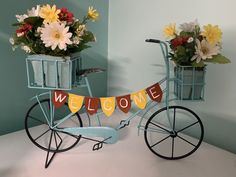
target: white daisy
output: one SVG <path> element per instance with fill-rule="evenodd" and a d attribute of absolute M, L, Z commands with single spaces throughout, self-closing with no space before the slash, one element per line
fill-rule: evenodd
<path fill-rule="evenodd" d="M 78 36 L 76 36 L 72 38 L 72 40 L 73 44 L 74 44 L 78 45 L 82 39 Z"/>
<path fill-rule="evenodd" d="M 187 23 L 184 23 L 180 25 L 180 29 L 184 31 L 185 32 L 193 32 L 195 30 L 195 26 L 198 26 L 199 25 L 197 19 L 195 21 Z"/>
<path fill-rule="evenodd" d="M 30 10 L 28 10 L 28 16 L 30 17 L 39 16 L 40 6 L 41 5 L 37 5 L 36 8 L 34 7 Z"/>
<path fill-rule="evenodd" d="M 85 31 L 86 31 L 86 26 L 83 24 L 84 25 L 80 25 L 76 30 L 77 37 L 78 36 L 83 36 Z"/>
<path fill-rule="evenodd" d="M 49 24 L 45 24 L 45 28 L 44 26 L 41 30 L 41 36 L 40 34 L 41 39 L 45 45 L 47 47 L 51 47 L 52 50 L 56 50 L 54 49 L 58 46 L 60 50 L 66 50 L 67 48 L 67 44 L 72 44 L 72 42 L 70 39 L 72 35 L 72 33 L 68 32 L 69 30 L 69 26 L 66 27 L 65 24 L 64 24 L 57 22 L 53 22 Z"/>
<path fill-rule="evenodd" d="M 9 40 L 9 41 L 13 46 L 15 43 L 15 42 L 13 38 L 11 37 Z"/>
<path fill-rule="evenodd" d="M 196 40 L 197 46 L 195 46 L 195 54 L 191 59 L 191 61 L 196 60 L 196 63 L 198 63 L 202 60 L 210 59 L 213 58 L 211 57 L 220 53 L 220 47 L 217 45 L 212 45 L 208 43 L 204 38 L 201 42 L 198 39 Z"/>
<path fill-rule="evenodd" d="M 194 41 L 193 37 L 189 37 L 187 41 L 187 43 L 190 43 Z"/>
<path fill-rule="evenodd" d="M 23 22 L 24 20 L 24 19 L 28 18 L 28 15 L 24 14 L 25 15 L 16 15 L 17 21 L 19 22 Z"/>
<path fill-rule="evenodd" d="M 30 53 L 31 51 L 31 50 L 28 46 L 24 45 L 25 46 L 21 46 L 21 49 L 25 51 L 26 53 Z"/>

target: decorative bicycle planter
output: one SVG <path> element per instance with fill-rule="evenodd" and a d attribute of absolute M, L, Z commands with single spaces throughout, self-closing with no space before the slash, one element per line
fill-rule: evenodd
<path fill-rule="evenodd" d="M 205 81 L 205 77 L 206 67 L 199 67 L 201 68 L 189 66 L 184 66 L 176 65 L 174 68 L 174 74 L 175 78 L 174 85 L 174 92 L 177 98 L 177 99 L 184 100 L 203 100 L 204 98 Z"/>
<path fill-rule="evenodd" d="M 53 75 L 55 80 L 55 85 L 48 85 L 45 69 L 45 63 L 52 61 L 27 58 L 27 67 L 31 66 L 33 61 L 39 62 L 42 69 L 41 80 L 37 83 L 36 79 L 29 74 L 36 74 L 28 69 L 28 73 L 29 88 L 42 88 L 56 91 L 45 92 L 35 96 L 36 102 L 28 111 L 25 118 L 25 126 L 26 132 L 30 140 L 38 147 L 43 150 L 47 151 L 45 166 L 46 169 L 51 162 L 56 153 L 67 151 L 75 146 L 79 142 L 81 138 L 95 142 L 92 150 L 98 150 L 102 148 L 104 144 L 112 144 L 117 142 L 119 138 L 119 131 L 123 128 L 129 125 L 130 121 L 143 113 L 138 126 L 139 130 L 143 130 L 144 134 L 144 139 L 148 148 L 156 155 L 162 158 L 172 160 L 184 158 L 192 154 L 198 149 L 202 142 L 204 134 L 204 130 L 203 125 L 199 117 L 191 110 L 182 106 L 169 106 L 169 83 L 175 79 L 170 77 L 167 43 L 157 40 L 146 40 L 160 45 L 166 65 L 166 77 L 161 80 L 156 84 L 147 88 L 146 91 L 151 99 L 146 103 L 146 107 L 143 111 L 143 108 L 134 113 L 134 114 L 123 120 L 115 128 L 104 126 L 91 126 L 85 127 L 78 111 L 72 112 L 70 108 L 83 102 L 79 101 L 75 104 L 74 100 L 70 100 L 70 94 L 65 93 L 61 94 L 59 90 L 68 90 L 73 87 L 73 79 L 75 71 L 77 67 L 73 70 L 73 65 L 77 66 L 74 60 L 69 61 L 67 77 L 71 78 L 70 85 L 59 83 L 61 77 L 60 73 L 61 61 L 54 61 L 51 67 L 55 70 Z M 119 96 L 122 109 L 129 106 L 129 98 L 127 96 Z M 165 92 L 165 107 L 159 109 L 158 104 L 162 97 Z M 79 106 L 85 106 L 86 110 L 90 107 L 86 104 L 86 100 L 92 101 L 92 97 L 85 97 L 85 103 Z M 63 105 L 57 109 L 54 102 L 56 96 L 58 101 Z M 78 99 L 84 96 L 78 96 L 78 95 L 73 98 Z M 69 95 L 68 103 L 64 98 Z M 143 90 L 141 94 L 145 94 L 145 90 Z M 97 112 L 97 116 L 103 112 Z"/>

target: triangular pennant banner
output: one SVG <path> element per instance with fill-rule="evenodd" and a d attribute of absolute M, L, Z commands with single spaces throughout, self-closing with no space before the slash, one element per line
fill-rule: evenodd
<path fill-rule="evenodd" d="M 146 91 L 149 96 L 152 100 L 157 102 L 161 102 L 163 93 L 161 88 L 159 84 L 160 83 L 157 83 L 147 88 Z"/>
<path fill-rule="evenodd" d="M 73 94 L 69 94 L 68 104 L 69 108 L 70 109 L 72 113 L 74 113 L 78 112 L 81 108 L 83 104 L 84 96 L 75 95 Z"/>
<path fill-rule="evenodd" d="M 115 97 L 108 97 L 104 98 L 100 98 L 101 103 L 101 107 L 105 115 L 109 117 L 110 116 L 111 116 L 115 109 Z"/>
<path fill-rule="evenodd" d="M 131 100 L 130 95 L 126 95 L 124 96 L 120 96 L 116 97 L 117 105 L 122 112 L 127 113 L 128 113 L 131 107 Z"/>
<path fill-rule="evenodd" d="M 104 113 L 108 117 L 112 115 L 115 109 L 116 105 L 117 105 L 122 112 L 127 113 L 130 111 L 131 107 L 131 100 L 134 101 L 135 105 L 139 108 L 144 110 L 147 104 L 147 93 L 151 100 L 158 102 L 161 102 L 163 94 L 163 92 L 158 82 L 149 87 L 145 89 L 126 95 L 122 96 L 110 97 L 94 98 L 96 97 L 86 97 L 78 95 L 70 94 L 67 93 L 63 91 L 54 91 L 52 97 L 52 101 L 56 108 L 60 108 L 66 101 L 68 96 L 69 97 L 68 101 L 68 105 L 71 112 L 75 113 L 79 111 L 83 105 L 84 102 L 86 110 L 90 115 L 97 113 L 98 108 L 101 107 L 101 108 Z"/>
<path fill-rule="evenodd" d="M 59 108 L 64 105 L 67 99 L 68 95 L 66 92 L 62 91 L 53 91 L 52 99 L 53 105 L 54 103 L 55 108 Z"/>
<path fill-rule="evenodd" d="M 91 115 L 95 114 L 95 112 L 96 114 L 99 106 L 99 98 L 97 98 L 85 97 L 85 103 L 86 111 Z"/>
<path fill-rule="evenodd" d="M 145 90 L 142 90 L 131 94 L 131 97 L 134 102 L 138 108 L 139 107 L 140 109 L 144 109 L 146 106 L 147 102 L 147 98 Z"/>

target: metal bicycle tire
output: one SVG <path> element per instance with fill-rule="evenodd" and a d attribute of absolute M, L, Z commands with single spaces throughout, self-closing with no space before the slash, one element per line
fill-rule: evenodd
<path fill-rule="evenodd" d="M 184 158 L 192 154 L 198 149 L 202 142 L 204 135 L 204 128 L 202 122 L 196 113 L 195 113 L 191 110 L 185 107 L 179 106 L 169 106 L 168 109 L 165 107 L 155 112 L 148 120 L 145 126 L 144 137 L 146 144 L 151 151 L 152 152 L 156 155 L 162 158 L 170 160 L 175 160 Z M 172 111 L 175 110 L 173 114 L 175 118 L 174 117 L 172 121 L 176 123 L 172 123 L 174 132 L 169 131 L 169 129 L 166 129 L 164 125 L 158 123 L 158 116 L 164 115 L 168 111 Z M 179 138 L 183 142 L 181 143 L 186 143 L 193 146 L 193 149 L 190 150 L 179 155 L 175 155 L 174 152 L 178 150 L 177 149 L 175 144 L 175 138 Z M 177 119 L 182 119 L 177 117 L 177 112 L 181 112 L 181 114 L 185 115 L 192 116 L 195 122 L 191 123 L 189 123 L 184 127 L 177 129 Z M 149 140 L 150 135 L 155 128 L 155 126 L 166 134 L 165 136 L 161 135 L 161 136 L 165 137 L 158 141 L 153 144 L 154 143 Z M 170 149 L 171 152 L 164 152 L 165 151 L 168 151 L 164 147 L 165 150 L 162 152 L 158 146 L 161 146 L 161 143 L 163 143 L 169 139 L 169 137 L 172 141 L 172 143 L 165 143 L 168 144 L 172 144 L 172 147 Z M 194 135 L 195 137 L 188 135 L 192 133 L 187 132 L 183 133 L 183 132 L 188 130 L 188 132 L 190 128 L 194 129 L 194 131 L 198 132 L 198 136 Z M 189 138 L 194 140 L 195 144 L 185 138 L 182 137 L 184 136 L 189 137 Z M 158 136 L 159 134 L 160 133 L 154 132 L 154 136 Z M 177 135 L 181 133 L 181 136 Z M 153 123 L 154 121 L 155 119 L 155 123 Z"/>
<path fill-rule="evenodd" d="M 80 140 L 81 136 L 76 136 L 60 131 L 52 130 L 46 122 L 44 122 L 40 119 L 36 120 L 36 118 L 31 115 L 33 111 L 34 110 L 39 107 L 39 103 L 37 101 L 35 104 L 31 106 L 26 115 L 24 125 L 25 123 L 25 130 L 27 134 L 27 135 L 33 144 L 37 146 L 39 148 L 46 151 L 53 152 L 63 152 L 68 150 L 74 147 Z M 43 145 L 37 142 L 38 139 L 33 137 L 32 132 L 33 131 L 30 131 L 31 126 L 29 125 L 30 123 L 30 119 L 32 119 L 39 122 L 38 126 L 44 125 L 45 128 L 46 126 L 48 130 L 46 131 L 42 134 L 38 136 L 37 137 L 41 138 L 46 136 L 50 137 L 50 131 L 54 137 L 55 143 L 62 135 L 64 138 L 64 139 L 60 141 L 64 141 L 65 137 L 68 139 L 69 137 L 72 142 L 68 145 L 63 144 L 60 149 L 55 148 L 53 149 L 52 147 L 52 149 L 48 147 L 47 142 L 45 142 L 45 145 Z M 83 124 L 80 116 L 77 112 L 73 115 L 76 116 L 76 123 L 79 125 L 77 126 L 83 127 Z M 45 103 L 49 105 L 50 101 L 49 99 L 42 99 L 44 100 L 40 100 L 41 105 L 42 104 Z M 68 108 L 68 104 L 66 103 L 63 105 Z"/>

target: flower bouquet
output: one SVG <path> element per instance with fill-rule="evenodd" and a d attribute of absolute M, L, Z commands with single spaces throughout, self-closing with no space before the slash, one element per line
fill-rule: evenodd
<path fill-rule="evenodd" d="M 203 26 L 203 31 L 200 27 L 196 20 L 193 22 L 180 24 L 180 31 L 178 32 L 175 24 L 170 24 L 165 27 L 164 32 L 165 36 L 171 40 L 169 41 L 171 52 L 169 53 L 172 60 L 177 64 L 185 66 L 204 67 L 206 62 L 217 63 L 221 64 L 230 63 L 230 60 L 221 54 L 222 45 L 221 44 L 222 32 L 218 26 L 210 24 Z"/>
<path fill-rule="evenodd" d="M 94 42 L 95 38 L 92 32 L 88 31 L 86 27 L 86 24 L 89 20 L 96 21 L 99 15 L 94 7 L 89 7 L 87 14 L 82 20 L 75 18 L 73 13 L 66 8 L 57 8 L 56 5 L 51 6 L 47 4 L 48 5 L 38 5 L 27 11 L 27 14 L 20 15 L 16 15 L 17 20 L 18 22 L 12 25 L 17 27 L 16 31 L 12 38 L 10 38 L 10 41 L 13 46 L 13 49 L 20 46 L 26 53 L 31 54 L 42 54 L 56 56 L 68 56 L 72 53 L 79 52 L 89 47 L 87 44 L 89 42 Z"/>
<path fill-rule="evenodd" d="M 169 53 L 169 57 L 174 61 L 175 66 L 174 70 L 175 78 L 174 91 L 178 99 L 185 100 L 202 100 L 204 97 L 205 75 L 205 70 L 206 62 L 216 63 L 223 64 L 230 63 L 230 60 L 221 54 L 222 45 L 221 44 L 222 32 L 218 26 L 210 24 L 203 26 L 202 30 L 196 20 L 194 22 L 184 23 L 180 25 L 179 31 L 177 31 L 175 24 L 170 24 L 164 28 L 164 32 L 165 36 L 170 39 L 169 41 L 169 46 L 171 50 Z"/>
<path fill-rule="evenodd" d="M 79 61 L 79 53 L 83 50 L 89 47 L 88 42 L 95 42 L 95 37 L 92 32 L 88 31 L 86 25 L 88 21 L 96 21 L 99 15 L 97 11 L 93 7 L 89 7 L 87 13 L 82 20 L 75 18 L 73 13 L 66 8 L 57 8 L 56 5 L 51 6 L 48 4 L 44 5 L 38 5 L 27 11 L 27 14 L 19 15 L 16 16 L 18 22 L 12 25 L 17 27 L 16 31 L 10 39 L 13 49 L 20 47 L 29 55 L 26 59 L 27 67 L 28 84 L 30 88 L 49 88 L 71 89 L 71 87 L 75 81 L 76 73 L 80 66 L 78 65 Z M 33 79 L 30 75 L 34 75 Z"/>

